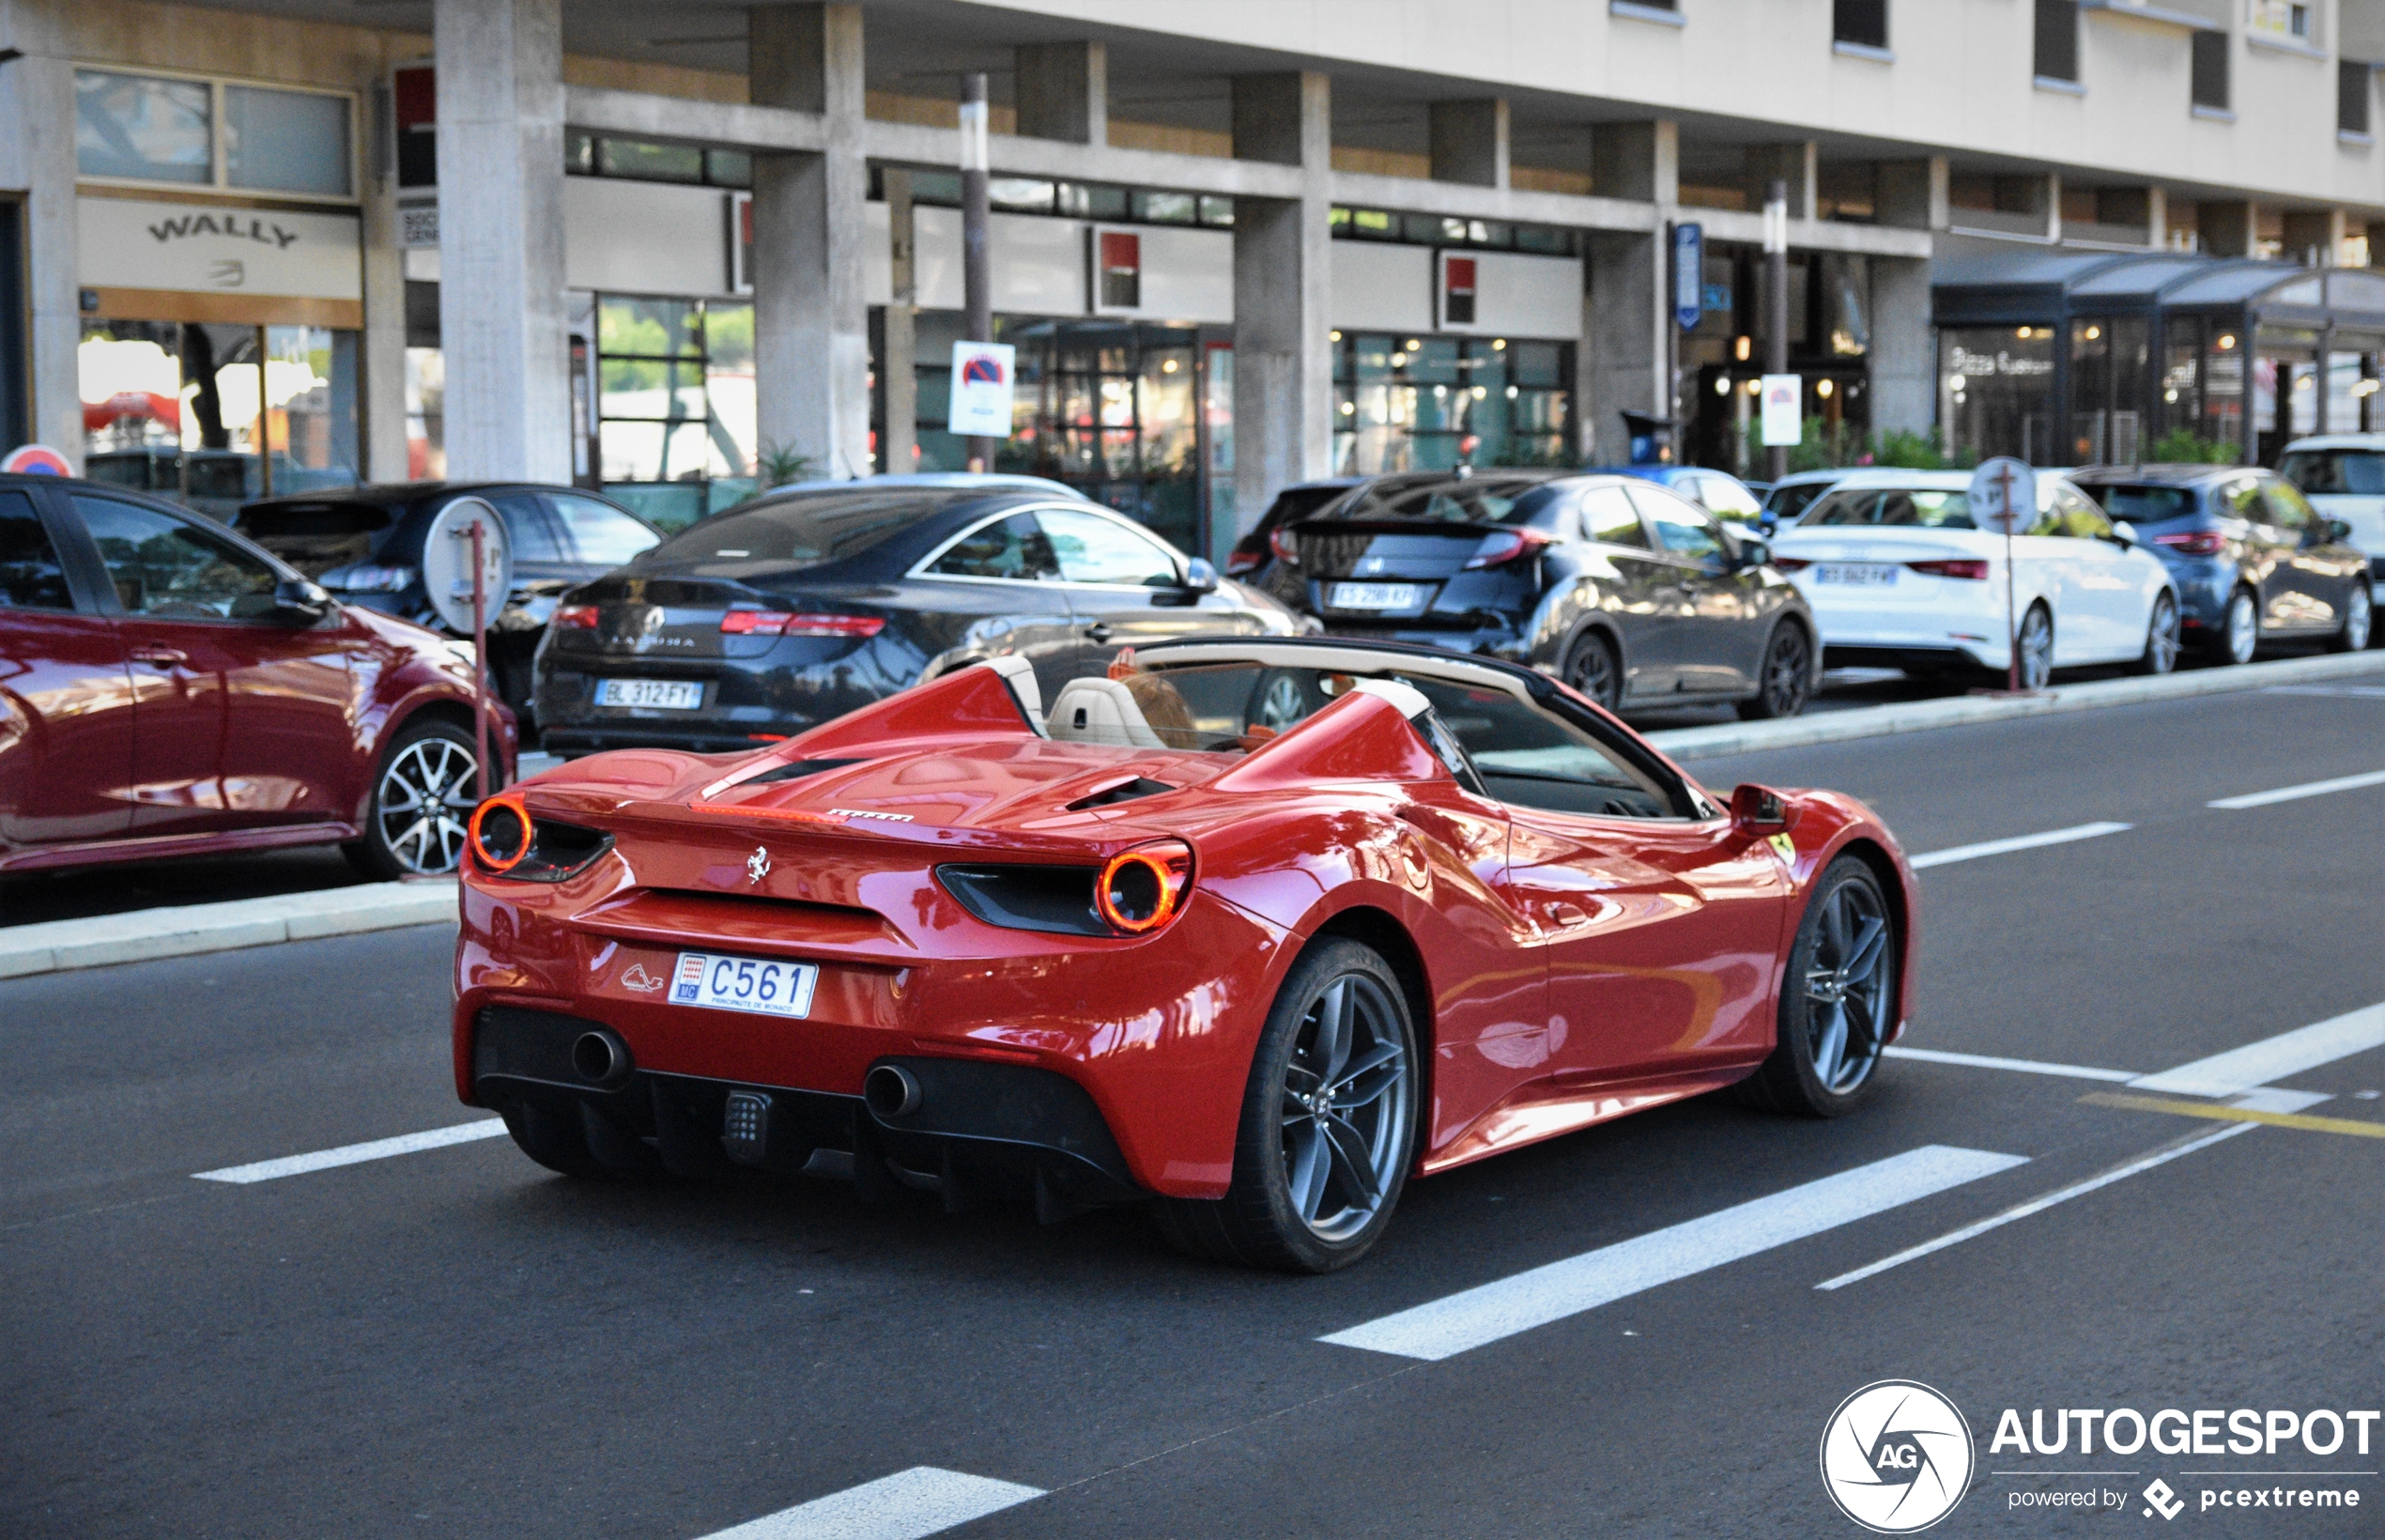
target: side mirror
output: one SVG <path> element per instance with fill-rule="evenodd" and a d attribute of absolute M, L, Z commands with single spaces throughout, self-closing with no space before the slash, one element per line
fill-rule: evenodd
<path fill-rule="evenodd" d="M 2133 525 L 2126 520 L 2114 520 L 2111 527 L 2110 538 L 2124 549 L 2133 548 L 2141 544 L 2141 537 Z"/>
<path fill-rule="evenodd" d="M 1219 576 L 1213 564 L 1206 558 L 1194 557 L 1189 559 L 1182 587 L 1191 592 L 1198 593 L 1215 593 L 1219 586 Z"/>
<path fill-rule="evenodd" d="M 300 578 L 280 580 L 274 590 L 274 608 L 277 613 L 311 623 L 321 619 L 333 608 L 333 600 L 327 591 L 313 581 Z"/>
<path fill-rule="evenodd" d="M 1768 563 L 1772 558 L 1767 541 L 1752 535 L 1743 535 L 1738 542 L 1739 564 L 1744 567 L 1754 567 Z"/>
<path fill-rule="evenodd" d="M 1779 793 L 1757 783 L 1743 783 L 1734 789 L 1731 801 L 1731 813 L 1734 826 L 1742 833 L 1759 835 L 1781 832 L 1789 826 L 1788 808 Z"/>
<path fill-rule="evenodd" d="M 2352 527 L 2347 519 L 2324 515 L 2319 521 L 2322 540 L 2330 544 L 2348 542 L 2352 533 Z"/>

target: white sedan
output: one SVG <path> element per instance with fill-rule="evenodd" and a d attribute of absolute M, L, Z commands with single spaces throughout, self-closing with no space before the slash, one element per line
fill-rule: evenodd
<path fill-rule="evenodd" d="M 1830 665 L 1896 668 L 1924 675 L 1979 670 L 2004 674 L 2012 655 L 2007 604 L 2006 537 L 1976 528 L 1969 512 L 1968 473 L 1870 470 L 1851 472 L 1770 543 L 1774 565 L 1790 576 L 1815 613 Z M 2011 539 L 2023 687 L 2042 688 L 2054 668 L 2128 662 L 2146 673 L 2168 673 L 2180 648 L 2177 599 L 2163 562 L 2141 546 L 2130 525 L 2113 522 L 2060 472 L 2039 472 L 2038 521 Z"/>

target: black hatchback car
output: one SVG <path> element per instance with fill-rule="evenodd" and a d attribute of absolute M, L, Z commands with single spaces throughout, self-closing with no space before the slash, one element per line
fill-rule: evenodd
<path fill-rule="evenodd" d="M 2262 643 L 2274 640 L 2318 640 L 2348 652 L 2365 648 L 2371 640 L 2373 598 L 2368 560 L 2349 542 L 2350 526 L 2314 508 L 2296 485 L 2270 470 L 2242 466 L 2148 465 L 2093 468 L 2073 472 L 2070 478 L 2116 521 L 2126 520 L 2170 570 L 2179 597 L 2183 637 L 2224 662 L 2247 663 Z"/>
<path fill-rule="evenodd" d="M 770 496 L 697 523 L 620 570 L 565 594 L 536 656 L 536 704 L 544 748 L 568 756 L 635 745 L 718 752 L 782 739 L 944 671 L 1000 654 L 1029 660 L 1047 700 L 1067 681 L 1107 664 L 1120 648 L 1197 634 L 1295 635 L 1301 624 L 1283 605 L 1182 555 L 1136 523 L 1070 494 L 978 486 L 876 485 L 867 480 Z"/>
<path fill-rule="evenodd" d="M 1765 543 L 1651 481 L 1610 473 L 1488 470 L 1385 475 L 1276 532 L 1277 562 L 1265 573 L 1271 593 L 1320 619 L 1329 634 L 1419 643 L 1507 658 L 1561 677 L 1604 707 L 1627 711 L 1723 701 L 1752 719 L 1801 713 L 1820 675 L 1819 630 L 1802 595 L 1770 562 Z"/>
<path fill-rule="evenodd" d="M 513 560 L 513 588 L 490 621 L 490 660 L 500 695 L 519 714 L 531 695 L 531 663 L 539 639 L 563 592 L 634 559 L 661 541 L 662 532 L 614 502 L 575 488 L 511 483 L 414 483 L 354 487 L 252 503 L 238 513 L 232 526 L 342 600 L 443 630 L 420 573 L 423 542 L 432 520 L 450 500 L 471 494 L 495 505 L 507 531 Z"/>

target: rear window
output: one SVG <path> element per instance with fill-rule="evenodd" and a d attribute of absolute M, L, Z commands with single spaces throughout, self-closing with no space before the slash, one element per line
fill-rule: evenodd
<path fill-rule="evenodd" d="M 1410 520 L 1423 523 L 1522 524 L 1551 505 L 1560 494 L 1552 483 L 1474 477 L 1435 483 L 1370 488 L 1318 514 L 1320 520 Z"/>
<path fill-rule="evenodd" d="M 1281 492 L 1257 528 L 1259 531 L 1269 531 L 1284 524 L 1306 519 L 1328 504 L 1350 492 L 1352 488 L 1345 486 L 1296 487 Z"/>
<path fill-rule="evenodd" d="M 314 539 L 327 537 L 341 538 L 381 531 L 393 523 L 393 512 L 378 505 L 346 502 L 275 503 L 243 508 L 233 522 L 235 530 L 269 547 L 275 540 L 289 538 Z"/>
<path fill-rule="evenodd" d="M 1777 520 L 1798 519 L 1813 502 L 1830 490 L 1831 483 L 1822 482 L 1777 486 L 1771 491 L 1764 504 L 1764 511 Z"/>
<path fill-rule="evenodd" d="M 792 566 L 817 565 L 851 559 L 956 504 L 983 499 L 985 492 L 972 487 L 943 494 L 913 488 L 871 494 L 813 494 L 739 508 L 701 520 L 654 547 L 641 562 L 765 562 Z"/>
<path fill-rule="evenodd" d="M 2307 495 L 2385 495 L 2385 452 L 2347 449 L 2298 451 L 2284 456 L 2279 471 Z"/>
<path fill-rule="evenodd" d="M 1975 528 L 1969 510 L 1967 493 L 1960 490 L 1887 487 L 1838 488 L 1815 502 L 1800 522 L 1800 528 L 1844 526 L 1910 527 L 1968 530 Z"/>
<path fill-rule="evenodd" d="M 2113 484 L 2086 485 L 2084 490 L 2102 507 L 2110 518 L 2142 524 L 2157 523 L 2190 516 L 2197 512 L 2200 498 L 2194 489 L 2166 485 Z"/>

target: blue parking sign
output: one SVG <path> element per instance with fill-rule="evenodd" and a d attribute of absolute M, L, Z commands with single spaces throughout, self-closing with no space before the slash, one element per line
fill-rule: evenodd
<path fill-rule="evenodd" d="M 1704 290 L 1702 258 L 1702 225 L 1693 223 L 1676 224 L 1673 236 L 1674 282 L 1676 315 L 1680 326 L 1685 331 L 1694 330 L 1703 317 Z"/>

